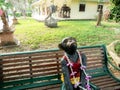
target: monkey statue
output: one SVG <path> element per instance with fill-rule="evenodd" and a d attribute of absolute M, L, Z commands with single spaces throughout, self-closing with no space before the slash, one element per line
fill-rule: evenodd
<path fill-rule="evenodd" d="M 7 16 L 4 10 L 3 9 L 2 7 L 0 10 L 0 14 L 3 25 L 3 31 L 5 32 L 10 30 L 8 22 L 6 18 Z"/>
<path fill-rule="evenodd" d="M 69 7 L 65 4 L 64 4 L 61 9 L 61 13 L 60 11 L 62 17 L 65 18 L 70 18 L 70 11 L 71 11 L 70 7 Z"/>
<path fill-rule="evenodd" d="M 56 12 L 57 8 L 58 7 L 53 4 L 51 4 L 48 10 L 48 15 L 45 19 L 45 25 L 52 28 L 57 27 L 57 20 L 52 17 L 52 14 Z"/>
<path fill-rule="evenodd" d="M 61 43 L 58 44 L 59 49 L 63 50 L 65 53 L 65 54 L 61 60 L 62 72 L 61 79 L 63 83 L 61 88 L 63 89 L 61 90 L 90 90 L 89 81 L 87 84 L 86 76 L 85 67 L 86 69 L 85 65 L 86 67 L 86 61 L 87 59 L 85 54 L 81 52 L 80 53 L 77 49 L 77 42 L 75 38 L 71 37 L 67 37 L 63 39 Z M 87 76 L 88 80 L 90 76 Z"/>

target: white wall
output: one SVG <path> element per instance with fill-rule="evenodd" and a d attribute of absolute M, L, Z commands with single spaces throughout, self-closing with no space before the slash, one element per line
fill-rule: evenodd
<path fill-rule="evenodd" d="M 94 19 L 97 12 L 97 5 L 94 4 L 96 3 L 84 3 L 86 4 L 85 9 L 85 11 L 83 12 L 79 12 L 79 4 L 81 3 L 74 2 L 76 3 L 72 3 L 71 8 L 71 18 L 78 19 Z"/>
<path fill-rule="evenodd" d="M 73 2 L 75 3 L 72 3 L 70 7 L 71 7 L 71 16 L 70 14 L 71 18 L 76 19 L 96 19 L 96 15 L 98 14 L 97 9 L 98 3 L 92 2 L 94 3 L 90 2 L 86 2 L 85 5 L 86 3 L 85 10 L 84 12 L 79 12 L 79 4 L 81 3 L 77 2 Z M 103 4 L 103 11 L 106 9 L 107 5 Z"/>

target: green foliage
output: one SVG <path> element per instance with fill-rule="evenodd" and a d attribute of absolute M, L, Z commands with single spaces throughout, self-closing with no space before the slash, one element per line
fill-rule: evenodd
<path fill-rule="evenodd" d="M 120 0 L 111 0 L 112 3 L 117 6 L 120 5 Z"/>
<path fill-rule="evenodd" d="M 17 17 L 21 17 L 22 15 L 22 13 L 20 12 L 16 12 L 15 15 Z M 26 16 L 31 17 L 32 13 L 33 12 L 26 12 Z"/>
<path fill-rule="evenodd" d="M 4 3 L 4 0 L 0 0 L 0 6 L 1 8 Z"/>
<path fill-rule="evenodd" d="M 7 9 L 8 8 L 13 6 L 9 3 L 5 3 L 5 0 L 0 0 L 0 7 L 2 7 L 3 9 Z M 4 6 L 5 8 L 3 8 Z"/>
<path fill-rule="evenodd" d="M 114 5 L 112 9 L 111 8 L 111 13 L 110 18 L 116 20 L 114 21 L 119 22 L 120 20 L 120 0 L 111 0 L 111 1 L 113 4 Z"/>
<path fill-rule="evenodd" d="M 20 17 L 22 14 L 20 12 L 16 12 L 15 15 L 16 17 Z"/>
<path fill-rule="evenodd" d="M 120 42 L 116 44 L 115 49 L 116 53 L 120 56 Z"/>
<path fill-rule="evenodd" d="M 32 13 L 33 12 L 26 12 L 26 16 L 31 17 Z"/>
<path fill-rule="evenodd" d="M 0 0 L 0 7 L 4 2 L 4 0 Z"/>

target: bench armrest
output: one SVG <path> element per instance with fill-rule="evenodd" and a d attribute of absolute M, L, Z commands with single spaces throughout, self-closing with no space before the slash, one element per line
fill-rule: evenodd
<path fill-rule="evenodd" d="M 120 75 L 119 77 L 120 72 L 120 68 L 114 65 L 111 59 L 108 59 L 108 70 L 110 74 L 111 74 L 113 78 L 117 80 L 119 83 L 120 81 Z"/>
<path fill-rule="evenodd" d="M 114 65 L 110 59 L 108 59 L 108 64 L 109 64 L 115 69 L 119 71 L 120 71 L 120 68 Z"/>

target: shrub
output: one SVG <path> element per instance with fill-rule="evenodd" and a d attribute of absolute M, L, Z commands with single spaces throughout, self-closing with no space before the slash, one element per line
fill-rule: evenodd
<path fill-rule="evenodd" d="M 32 13 L 33 12 L 26 12 L 26 16 L 31 17 Z"/>
<path fill-rule="evenodd" d="M 16 12 L 15 15 L 16 17 L 20 17 L 21 15 L 21 13 L 20 12 Z"/>
<path fill-rule="evenodd" d="M 116 53 L 120 56 L 120 42 L 115 45 L 115 49 Z"/>

